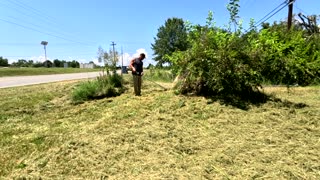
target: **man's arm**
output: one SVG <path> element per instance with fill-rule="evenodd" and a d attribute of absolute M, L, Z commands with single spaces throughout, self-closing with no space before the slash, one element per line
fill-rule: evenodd
<path fill-rule="evenodd" d="M 134 73 L 136 70 L 133 65 L 135 61 L 135 59 L 132 59 L 130 62 L 130 68 L 131 68 Z"/>

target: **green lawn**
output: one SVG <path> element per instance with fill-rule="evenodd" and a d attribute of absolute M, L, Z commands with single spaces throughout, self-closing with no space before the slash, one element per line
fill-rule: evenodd
<path fill-rule="evenodd" d="M 59 179 L 214 179 L 320 179 L 320 118 L 320 87 L 293 88 L 288 92 L 286 88 L 266 88 L 264 92 L 271 93 L 285 101 L 281 102 L 267 102 L 259 107 L 253 106 L 247 111 L 208 100 L 202 97 L 195 97 L 177 96 L 171 91 L 165 91 L 155 84 L 144 81 L 142 97 L 132 96 L 133 92 L 131 88 L 125 93 L 118 97 L 96 100 L 77 105 L 73 105 L 70 100 L 70 93 L 77 82 L 67 82 L 14 88 L 0 89 L 0 179 L 28 178 Z M 309 106 L 303 108 L 293 105 L 299 103 L 304 103 Z M 161 83 L 162 86 L 171 87 L 170 83 Z"/>
<path fill-rule="evenodd" d="M 72 73 L 91 72 L 98 71 L 101 69 L 89 69 L 71 68 L 0 68 L 0 77 L 11 76 L 19 76 L 36 75 L 40 75 L 59 74 Z"/>

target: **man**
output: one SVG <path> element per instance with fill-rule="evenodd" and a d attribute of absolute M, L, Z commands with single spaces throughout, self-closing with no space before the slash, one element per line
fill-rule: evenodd
<path fill-rule="evenodd" d="M 139 57 L 140 58 L 135 58 L 131 60 L 130 64 L 130 68 L 132 69 L 133 80 L 134 84 L 134 91 L 136 96 L 141 96 L 141 84 L 142 84 L 141 80 L 141 76 L 143 76 L 143 62 L 142 62 L 145 58 L 145 54 L 143 53 L 141 53 Z"/>

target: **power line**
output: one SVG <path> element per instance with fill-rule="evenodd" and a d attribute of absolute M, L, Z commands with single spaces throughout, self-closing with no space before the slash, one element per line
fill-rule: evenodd
<path fill-rule="evenodd" d="M 298 7 L 297 3 L 294 4 L 294 5 L 294 6 L 296 9 L 304 13 L 304 14 L 308 14 L 308 15 L 310 14 Z"/>
<path fill-rule="evenodd" d="M 76 41 L 66 38 L 59 36 L 54 35 L 54 34 L 43 32 L 33 28 L 22 25 L 14 22 L 3 19 L 0 18 L 0 22 L 1 21 L 11 24 L 21 27 L 25 29 L 31 30 L 36 32 L 50 36 L 61 39 L 72 42 L 77 43 L 88 46 L 90 46 L 90 45 L 80 42 Z"/>
<path fill-rule="evenodd" d="M 271 18 L 282 10 L 288 5 L 289 5 L 289 3 L 287 4 L 280 9 L 274 13 L 269 17 L 265 20 L 258 25 L 261 25 L 262 24 Z"/>
<path fill-rule="evenodd" d="M 278 6 L 265 16 L 253 25 L 253 27 L 256 27 L 261 25 L 265 22 L 267 21 L 282 10 L 286 7 L 292 3 L 287 2 L 287 0 L 285 1 Z M 246 32 L 247 32 L 253 28 L 250 28 L 245 31 Z"/>
<path fill-rule="evenodd" d="M 47 24 L 53 24 L 51 23 L 57 24 L 51 27 L 45 28 L 45 27 L 37 25 L 36 24 L 24 21 L 23 22 L 30 25 L 44 29 L 50 29 L 50 31 L 63 36 L 70 36 L 69 34 L 57 32 L 60 31 L 63 31 L 56 27 L 58 26 L 56 25 L 59 24 L 52 21 L 47 18 L 43 18 L 45 17 L 43 15 L 39 13 L 35 13 L 34 11 L 38 11 L 36 9 L 31 7 L 27 5 L 29 8 L 29 9 L 25 7 L 24 6 L 12 1 L 13 0 L 6 0 L 17 7 L 8 6 L 10 5 L 0 2 L 0 6 L 1 5 L 8 8 L 12 9 L 19 13 L 32 19 L 38 19 L 38 21 L 42 22 L 41 18 L 47 22 Z M 28 11 L 29 13 L 32 12 L 37 16 L 35 16 L 31 15 L 22 11 L 19 9 L 16 8 L 18 7 L 23 8 L 23 9 Z M 18 18 L 14 17 L 11 16 L 10 18 L 14 19 L 19 20 Z M 89 42 L 86 44 L 93 44 L 93 42 Z M 58 30 L 58 31 L 54 31 L 51 29 L 55 29 Z M 70 38 L 63 38 L 65 39 L 69 39 L 70 41 Z M 28 10 L 30 9 L 35 9 L 33 10 Z M 14 22 L 17 24 L 19 23 Z M 53 36 L 58 36 L 56 35 L 55 35 Z M 41 12 L 40 10 L 39 12 Z M 84 42 L 83 44 L 85 44 Z"/>
<path fill-rule="evenodd" d="M 29 17 L 33 19 L 39 19 L 40 21 L 39 16 L 35 16 L 38 18 L 36 18 L 33 16 L 29 14 L 22 11 L 16 7 L 10 6 L 9 5 L 2 2 L 0 2 L 0 6 L 1 5 L 7 8 L 14 10 L 19 13 L 25 16 Z M 46 23 L 50 23 L 52 22 L 48 22 Z M 41 15 L 40 17 L 42 17 Z"/>
<path fill-rule="evenodd" d="M 54 24 L 55 19 L 49 16 L 45 13 L 30 6 L 20 1 L 16 0 L 6 0 L 21 7 L 25 9 L 33 11 L 35 15 L 36 14 L 39 15 L 44 18 L 48 20 L 53 22 Z M 56 24 L 58 24 L 57 22 Z"/>
<path fill-rule="evenodd" d="M 35 8 L 30 7 L 27 5 L 18 1 L 8 0 L 6 1 L 12 4 L 22 8 L 23 9 L 27 10 L 27 11 L 32 13 L 38 17 L 39 17 L 51 23 L 53 23 L 57 25 L 58 25 L 58 24 L 48 18 L 47 17 L 45 14 L 46 13 L 40 13 L 36 11 L 38 10 L 33 9 Z"/>
<path fill-rule="evenodd" d="M 39 16 L 38 16 L 35 18 L 35 17 L 20 10 L 14 7 L 8 6 L 8 4 L 5 4 L 0 2 L 0 6 L 1 5 L 8 8 L 12 9 L 19 13 L 32 19 L 37 19 Z M 30 24 L 37 27 L 44 28 L 38 25 L 32 24 L 34 23 L 29 23 L 24 20 L 23 22 L 29 24 Z M 17 18 L 12 16 L 7 16 L 10 18 L 20 21 L 21 20 Z M 57 33 L 61 35 L 63 33 Z M 56 29 L 58 28 L 55 28 L 56 26 L 53 27 Z M 64 36 L 66 35 L 65 33 Z M 40 22 L 42 22 L 41 20 Z M 53 29 L 52 27 L 51 29 Z"/>
<path fill-rule="evenodd" d="M 19 43 L 13 42 L 15 43 L 9 42 L 2 42 L 1 41 L 0 46 L 39 46 L 39 44 L 37 43 Z M 57 42 L 59 43 L 50 43 L 51 46 L 74 46 L 76 44 L 76 45 L 80 45 L 81 44 L 74 43 L 61 43 Z M 81 46 L 83 46 L 82 44 Z"/>
<path fill-rule="evenodd" d="M 26 21 L 24 20 L 23 22 L 21 19 L 11 16 L 7 16 L 10 18 L 21 22 L 22 21 L 23 23 L 31 25 L 35 27 L 40 28 L 44 30 L 49 30 L 49 31 L 59 35 L 66 36 L 66 34 L 58 32 L 59 31 L 54 31 L 49 28 L 45 28 L 39 25 Z"/>
<path fill-rule="evenodd" d="M 265 18 L 266 18 L 273 13 L 282 6 L 285 6 L 281 8 L 283 9 L 288 3 L 285 1 L 279 5 L 266 15 L 254 24 L 254 26 L 255 26 L 265 20 Z M 277 12 L 274 14 L 275 15 Z"/>

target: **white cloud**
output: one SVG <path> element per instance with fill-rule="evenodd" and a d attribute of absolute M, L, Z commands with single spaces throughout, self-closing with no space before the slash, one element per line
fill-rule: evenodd
<path fill-rule="evenodd" d="M 128 66 L 129 65 L 131 60 L 134 58 L 140 57 L 138 56 L 142 53 L 144 53 L 146 55 L 146 59 L 144 61 L 144 66 L 148 66 L 151 62 L 151 64 L 155 64 L 155 62 L 149 57 L 148 53 L 145 49 L 141 48 L 139 50 L 138 48 L 134 54 L 124 53 L 123 56 L 123 64 L 124 66 Z M 119 64 L 120 65 L 121 65 L 121 61 L 122 59 L 120 56 L 119 61 L 120 59 Z"/>
<path fill-rule="evenodd" d="M 26 60 L 33 60 L 35 62 L 44 62 L 45 60 L 45 56 L 39 56 L 37 57 L 31 57 L 28 59 Z M 48 60 L 51 60 L 49 59 L 51 58 L 47 57 Z"/>
<path fill-rule="evenodd" d="M 11 64 L 14 62 L 16 62 L 16 59 L 8 59 L 8 63 Z"/>

